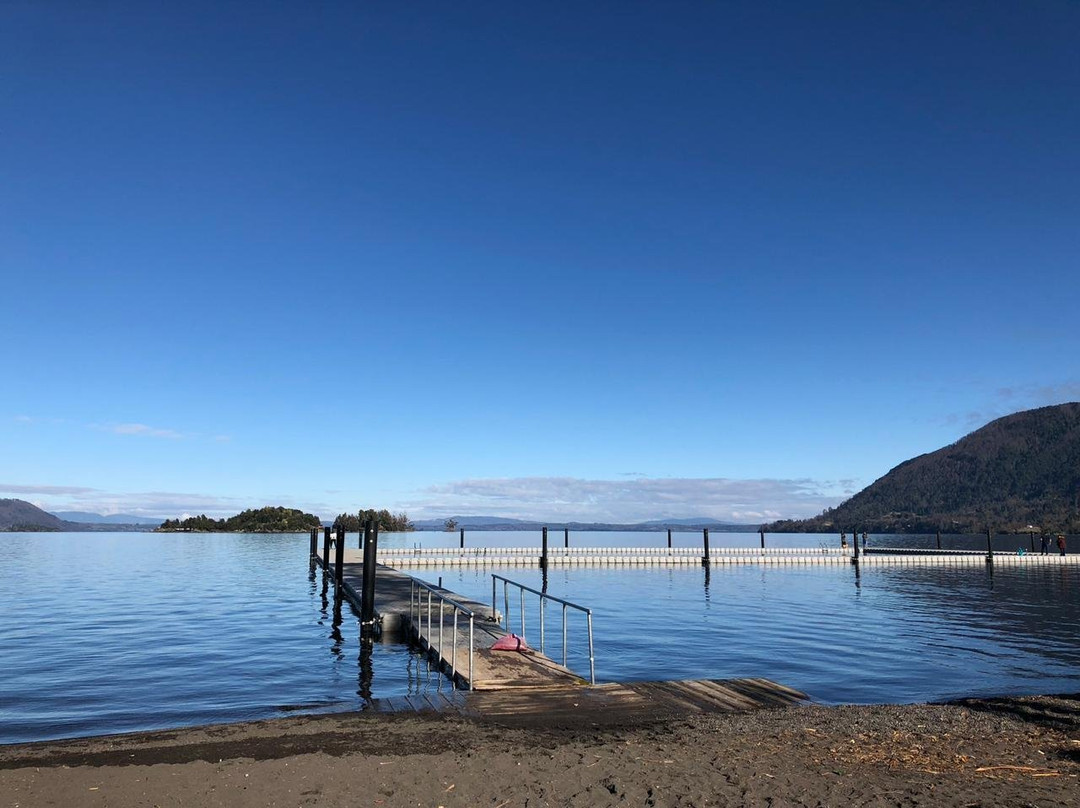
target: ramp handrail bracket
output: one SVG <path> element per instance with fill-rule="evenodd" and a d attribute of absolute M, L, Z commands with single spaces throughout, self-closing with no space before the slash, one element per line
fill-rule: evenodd
<path fill-rule="evenodd" d="M 427 640 L 427 652 L 430 656 L 432 652 L 432 598 L 438 599 L 438 644 L 437 655 L 444 660 L 443 640 L 444 609 L 447 605 L 453 609 L 452 650 L 449 662 L 451 683 L 456 687 L 457 681 L 457 662 L 458 616 L 462 614 L 468 618 L 469 639 L 468 656 L 468 689 L 474 689 L 474 631 L 475 611 L 444 594 L 445 590 L 411 576 L 407 576 L 411 580 L 409 617 L 418 642 L 423 635 Z M 425 608 L 426 605 L 427 628 L 426 633 L 422 633 Z M 427 592 L 426 604 L 423 599 L 423 591 Z"/>
<path fill-rule="evenodd" d="M 572 608 L 585 614 L 587 621 L 589 662 L 590 670 L 590 684 L 596 685 L 593 633 L 593 613 L 591 609 L 544 592 L 492 572 L 492 614 L 497 616 L 496 601 L 498 580 L 503 582 L 504 609 L 503 618 L 507 627 L 509 626 L 510 603 L 508 587 L 513 586 L 519 590 L 520 604 L 521 638 L 525 639 L 525 592 L 535 594 L 539 599 L 540 653 L 545 654 L 545 607 L 548 600 L 562 605 L 562 664 L 566 668 L 567 660 L 567 609 Z"/>

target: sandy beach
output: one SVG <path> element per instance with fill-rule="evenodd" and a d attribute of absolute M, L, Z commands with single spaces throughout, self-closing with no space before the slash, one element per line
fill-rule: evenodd
<path fill-rule="evenodd" d="M 251 723 L 0 747 L 0 806 L 384 806 L 535 808 L 542 806 L 850 806 L 1066 806 L 1080 802 L 1080 695 L 969 700 L 941 705 L 797 707 L 740 714 L 698 715 L 632 724 L 614 720 L 587 727 L 538 721 L 511 726 L 437 715 L 384 716 L 365 712 L 288 718 Z"/>

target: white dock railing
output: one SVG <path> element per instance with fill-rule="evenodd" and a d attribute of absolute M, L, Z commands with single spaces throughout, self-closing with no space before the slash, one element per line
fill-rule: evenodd
<path fill-rule="evenodd" d="M 469 690 L 473 689 L 474 677 L 474 629 L 475 613 L 467 607 L 446 595 L 438 588 L 410 576 L 411 583 L 410 600 L 410 619 L 419 644 L 426 642 L 428 654 L 432 652 L 434 635 L 433 624 L 433 599 L 438 613 L 436 657 L 440 660 L 440 664 L 446 660 L 444 637 L 445 612 L 448 605 L 453 611 L 453 619 L 450 629 L 452 636 L 452 650 L 449 658 L 450 678 L 456 688 L 458 635 L 458 617 L 460 613 L 468 618 L 468 674 Z M 426 613 L 426 630 L 423 620 Z"/>
<path fill-rule="evenodd" d="M 568 638 L 567 609 L 571 608 L 582 612 L 586 615 L 588 635 L 588 650 L 590 673 L 590 684 L 596 684 L 593 635 L 592 610 L 587 608 L 554 596 L 496 574 L 492 574 L 492 613 L 496 615 L 497 582 L 503 581 L 504 608 L 503 616 L 505 629 L 509 630 L 510 622 L 510 599 L 508 589 L 511 585 L 519 590 L 519 613 L 521 630 L 520 637 L 525 641 L 526 629 L 525 592 L 532 593 L 539 597 L 539 611 L 540 653 L 546 655 L 545 640 L 545 608 L 548 600 L 562 605 L 562 664 L 566 668 L 568 656 Z"/>

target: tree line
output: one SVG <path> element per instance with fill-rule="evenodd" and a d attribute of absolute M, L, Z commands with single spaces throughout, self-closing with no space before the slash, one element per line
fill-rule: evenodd
<path fill-rule="evenodd" d="M 313 528 L 319 527 L 321 523 L 318 516 L 295 509 L 285 508 L 280 506 L 246 510 L 241 513 L 227 518 L 215 519 L 203 514 L 182 519 L 164 520 L 158 531 L 209 532 L 278 533 L 306 532 Z"/>
<path fill-rule="evenodd" d="M 408 516 L 403 512 L 395 515 L 384 509 L 363 509 L 355 514 L 341 514 L 337 516 L 333 524 L 334 529 L 342 528 L 347 532 L 360 532 L 369 521 L 377 524 L 380 533 L 413 531 L 414 527 Z"/>

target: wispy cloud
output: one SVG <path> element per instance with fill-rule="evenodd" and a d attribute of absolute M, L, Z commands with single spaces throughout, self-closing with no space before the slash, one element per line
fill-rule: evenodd
<path fill-rule="evenodd" d="M 125 435 L 172 439 L 178 439 L 185 438 L 184 434 L 172 429 L 158 428 L 139 423 L 122 423 L 94 427 L 101 430 L 119 435 Z"/>
<path fill-rule="evenodd" d="M 560 519 L 590 521 L 628 522 L 660 518 L 709 517 L 724 520 L 752 522 L 756 520 L 815 515 L 825 508 L 836 505 L 849 494 L 854 480 L 828 482 L 805 479 L 643 478 L 617 480 L 593 480 L 565 477 L 536 477 L 462 480 L 429 487 L 406 508 L 415 516 L 472 515 L 491 515 L 530 519 Z"/>
<path fill-rule="evenodd" d="M 64 496 L 83 496 L 97 493 L 98 489 L 85 487 L 73 486 L 27 485 L 20 484 L 0 483 L 0 493 L 12 494 L 35 495 Z"/>

